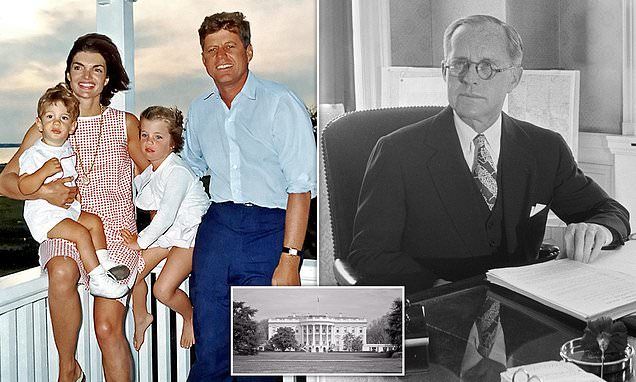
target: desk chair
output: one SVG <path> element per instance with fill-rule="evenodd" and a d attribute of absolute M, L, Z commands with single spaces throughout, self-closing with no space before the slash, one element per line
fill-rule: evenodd
<path fill-rule="evenodd" d="M 330 122 L 322 132 L 321 141 L 328 199 L 328 207 L 330 211 L 333 237 L 334 259 L 333 265 L 334 275 L 339 285 L 354 285 L 358 279 L 350 266 L 346 262 L 353 236 L 353 225 L 357 207 L 359 193 L 369 156 L 378 139 L 400 128 L 438 114 L 444 108 L 439 106 L 416 106 L 414 107 L 401 107 L 366 110 L 348 113 Z M 542 253 L 539 257 L 554 257 L 558 251 L 558 246 L 542 246 Z M 331 256 L 331 254 L 321 253 L 321 256 Z"/>
<path fill-rule="evenodd" d="M 321 140 L 327 190 L 333 236 L 334 258 L 334 275 L 340 285 L 354 285 L 357 277 L 345 261 L 352 241 L 354 220 L 357 209 L 358 198 L 369 155 L 379 138 L 403 127 L 425 119 L 440 112 L 444 108 L 437 106 L 416 107 L 401 107 L 367 110 L 348 113 L 330 122 L 322 132 Z"/>

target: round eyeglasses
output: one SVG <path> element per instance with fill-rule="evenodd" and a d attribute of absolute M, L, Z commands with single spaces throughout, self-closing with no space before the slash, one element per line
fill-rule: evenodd
<path fill-rule="evenodd" d="M 465 59 L 453 59 L 448 64 L 443 60 L 441 64 L 443 74 L 445 75 L 447 70 L 450 75 L 456 77 L 461 77 L 465 76 L 470 68 L 471 64 L 474 64 L 477 75 L 484 80 L 489 80 L 493 78 L 495 74 L 501 72 L 517 67 L 518 66 L 513 65 L 506 68 L 498 68 L 489 61 L 487 60 L 476 62 Z"/>

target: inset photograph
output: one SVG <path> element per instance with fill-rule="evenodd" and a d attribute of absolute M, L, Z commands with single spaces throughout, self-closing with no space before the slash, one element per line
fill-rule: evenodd
<path fill-rule="evenodd" d="M 233 305 L 232 322 L 232 343 L 231 374 L 236 376 L 247 375 L 343 375 L 352 376 L 375 375 L 398 376 L 404 375 L 403 343 L 404 301 L 404 287 L 239 287 L 235 286 L 230 289 Z"/>

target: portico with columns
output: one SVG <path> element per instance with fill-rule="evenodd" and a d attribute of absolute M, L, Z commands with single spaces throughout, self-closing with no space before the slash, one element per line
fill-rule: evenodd
<path fill-rule="evenodd" d="M 274 336 L 279 328 L 284 327 L 288 327 L 293 329 L 295 333 L 297 342 L 300 344 L 301 350 L 308 352 L 316 352 L 345 351 L 343 338 L 349 332 L 355 337 L 359 336 L 362 340 L 364 346 L 366 342 L 367 319 L 355 317 L 320 315 L 290 315 L 292 316 L 273 318 L 268 320 L 268 340 Z"/>

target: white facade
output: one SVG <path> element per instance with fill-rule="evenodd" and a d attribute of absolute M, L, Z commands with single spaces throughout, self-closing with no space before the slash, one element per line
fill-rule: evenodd
<path fill-rule="evenodd" d="M 352 317 L 320 315 L 293 315 L 291 316 L 268 319 L 268 340 L 276 333 L 279 328 L 286 327 L 292 328 L 295 332 L 297 341 L 301 345 L 301 349 L 308 352 L 345 351 L 343 339 L 346 334 L 349 333 L 362 338 L 363 347 L 366 343 L 366 338 L 367 320 L 362 318 Z"/>

